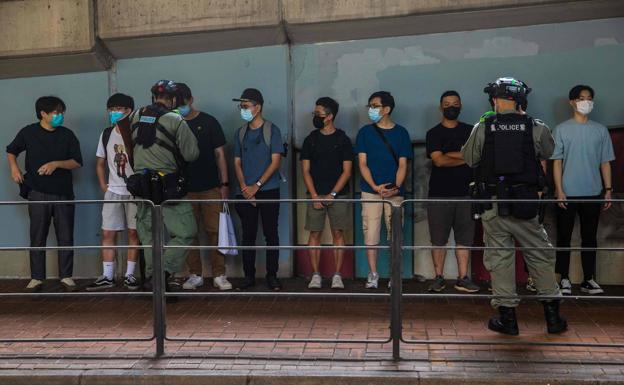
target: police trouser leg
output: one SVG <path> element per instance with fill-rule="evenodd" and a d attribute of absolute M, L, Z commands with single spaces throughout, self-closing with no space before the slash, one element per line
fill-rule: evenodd
<path fill-rule="evenodd" d="M 537 249 L 523 250 L 524 258 L 529 271 L 530 275 L 534 280 L 538 295 L 551 296 L 559 296 L 560 292 L 556 282 L 555 269 L 556 254 L 552 249 L 552 245 L 544 228 L 539 222 L 537 218 L 529 220 L 522 220 L 510 218 L 514 238 L 519 242 L 520 246 L 525 247 L 536 248 Z"/>
<path fill-rule="evenodd" d="M 137 231 L 141 244 L 150 247 L 152 246 L 152 206 L 148 204 L 138 203 L 137 206 L 137 219 L 136 223 Z M 152 276 L 153 257 L 152 251 L 149 247 L 143 250 L 145 266 L 145 279 Z"/>
<path fill-rule="evenodd" d="M 194 242 L 197 232 L 196 220 L 191 203 L 180 203 L 171 205 L 163 205 L 163 219 L 166 230 L 169 236 L 168 246 L 191 246 Z M 166 249 L 164 253 L 164 270 L 171 273 L 178 273 L 184 270 L 188 249 L 177 248 L 175 249 Z"/>
<path fill-rule="evenodd" d="M 504 296 L 508 298 L 493 298 L 490 303 L 495 309 L 500 306 L 509 307 L 516 307 L 519 303 L 519 299 L 513 297 L 517 296 L 516 291 L 515 266 L 515 256 L 514 241 L 505 224 L 508 218 L 503 218 L 491 213 L 492 210 L 488 210 L 490 215 L 484 215 L 482 220 L 484 232 L 484 242 L 486 247 L 494 247 L 500 249 L 485 250 L 484 261 L 484 265 L 491 275 L 491 279 L 493 295 L 498 296 Z"/>

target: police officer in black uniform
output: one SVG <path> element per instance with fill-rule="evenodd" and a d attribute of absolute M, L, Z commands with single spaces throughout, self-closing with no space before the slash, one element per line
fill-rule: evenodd
<path fill-rule="evenodd" d="M 547 126 L 539 120 L 518 112 L 518 104 L 525 102 L 530 89 L 523 83 L 513 78 L 504 77 L 489 84 L 484 90 L 494 101 L 495 113 L 482 119 L 474 128 L 462 151 L 464 159 L 469 166 L 476 168 L 476 179 L 473 185 L 473 196 L 480 199 L 492 199 L 493 203 L 475 204 L 476 212 L 482 218 L 485 246 L 494 248 L 485 250 L 484 263 L 491 275 L 493 294 L 502 298 L 492 298 L 491 305 L 499 310 L 499 316 L 491 318 L 488 325 L 490 330 L 509 335 L 519 335 L 515 309 L 519 303 L 516 292 L 515 267 L 515 240 L 523 247 L 540 248 L 523 251 L 530 274 L 534 280 L 538 295 L 561 296 L 555 277 L 555 253 L 543 225 L 538 222 L 538 193 L 544 185 L 544 175 L 539 161 L 549 159 L 554 149 L 554 140 Z M 559 300 L 543 300 L 548 333 L 559 333 L 567 329 L 567 321 L 559 315 Z M 501 200 L 511 200 L 511 203 L 495 202 Z M 536 200 L 528 202 L 520 200 Z"/>

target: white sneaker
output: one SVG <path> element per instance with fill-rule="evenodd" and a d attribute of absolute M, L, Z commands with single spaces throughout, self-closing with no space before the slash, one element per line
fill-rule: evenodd
<path fill-rule="evenodd" d="M 223 291 L 230 290 L 232 289 L 232 284 L 228 281 L 226 275 L 222 275 L 217 277 L 213 278 L 213 286 Z"/>
<path fill-rule="evenodd" d="M 312 277 L 308 286 L 308 289 L 321 289 L 322 285 L 322 278 L 320 274 L 316 273 L 315 272 L 312 276 Z"/>
<path fill-rule="evenodd" d="M 367 279 L 367 283 L 365 284 L 365 288 L 370 289 L 377 289 L 378 287 L 378 283 L 379 277 L 378 273 L 371 273 L 373 272 L 369 273 Z"/>
<path fill-rule="evenodd" d="M 71 291 L 75 290 L 77 287 L 77 286 L 73 279 L 69 277 L 68 277 L 61 279 L 60 282 L 66 290 Z"/>
<path fill-rule="evenodd" d="M 344 285 L 340 274 L 335 274 L 332 279 L 331 289 L 344 289 Z"/>
<path fill-rule="evenodd" d="M 562 294 L 569 295 L 571 294 L 571 290 L 572 288 L 571 283 L 569 279 L 562 279 L 560 283 L 560 290 Z"/>
<path fill-rule="evenodd" d="M 591 279 L 591 280 L 583 282 L 580 286 L 580 290 L 585 293 L 593 295 L 597 294 L 601 294 L 605 292 L 604 291 L 595 281 L 596 280 Z"/>
<path fill-rule="evenodd" d="M 43 282 L 40 280 L 35 279 L 31 279 L 27 286 L 26 285 L 26 290 L 31 291 L 37 291 L 41 289 L 42 287 Z"/>
<path fill-rule="evenodd" d="M 199 276 L 195 274 L 191 274 L 185 282 L 183 283 L 182 288 L 185 290 L 195 290 L 199 287 L 203 286 L 204 282 L 203 277 Z"/>

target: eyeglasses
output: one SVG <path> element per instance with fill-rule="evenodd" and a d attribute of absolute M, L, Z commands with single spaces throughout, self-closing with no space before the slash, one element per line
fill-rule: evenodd
<path fill-rule="evenodd" d="M 369 104 L 368 104 L 364 107 L 367 108 L 373 108 L 371 109 L 383 108 L 384 106 L 380 104 L 379 105 Z"/>

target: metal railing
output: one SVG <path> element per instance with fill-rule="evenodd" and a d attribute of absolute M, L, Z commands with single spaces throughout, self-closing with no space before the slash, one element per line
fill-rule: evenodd
<path fill-rule="evenodd" d="M 0 338 L 0 343 L 30 343 L 53 342 L 61 343 L 64 342 L 148 342 L 156 339 L 156 328 L 151 336 L 140 338 L 97 338 L 85 337 L 63 338 Z M 151 249 L 154 245 L 141 245 L 137 246 L 117 245 L 113 246 L 91 245 L 84 246 L 44 246 L 40 247 L 24 246 L 16 246 L 0 247 L 0 252 L 13 251 L 42 251 L 77 250 L 124 249 Z M 119 296 L 153 296 L 155 306 L 157 302 L 155 297 L 156 293 L 152 294 L 147 292 L 125 292 L 121 293 L 67 292 L 52 293 L 24 292 L 8 293 L 0 292 L 0 298 L 5 297 L 47 297 L 108 296 L 112 295 Z M 0 207 L 7 206 L 42 205 L 92 204 L 119 203 L 119 201 L 97 200 L 76 200 L 72 201 L 64 200 L 57 200 L 53 201 L 0 201 Z M 150 206 L 154 209 L 155 207 L 151 201 L 136 199 L 123 201 L 129 203 L 146 204 Z M 157 318 L 157 309 L 154 305 L 153 317 Z"/>
<path fill-rule="evenodd" d="M 402 254 L 404 250 L 456 249 L 454 246 L 437 247 L 418 245 L 409 246 L 403 245 L 403 231 L 390 231 L 391 238 L 389 246 L 313 246 L 291 245 L 269 246 L 243 246 L 229 247 L 241 250 L 271 250 L 376 249 L 390 251 L 391 283 L 390 293 L 302 292 L 285 291 L 275 292 L 165 292 L 164 250 L 183 249 L 213 250 L 220 248 L 216 245 L 206 246 L 169 246 L 164 243 L 164 227 L 163 206 L 184 203 L 211 204 L 236 203 L 246 203 L 250 201 L 238 199 L 222 200 L 169 200 L 158 206 L 147 200 L 131 200 L 126 202 L 149 205 L 152 212 L 152 244 L 139 246 L 92 246 L 0 247 L 0 251 L 34 250 L 139 249 L 151 249 L 153 261 L 152 292 L 78 292 L 56 293 L 0 293 L 0 297 L 40 296 L 151 296 L 153 304 L 153 335 L 148 338 L 55 338 L 29 339 L 0 339 L 0 343 L 41 342 L 111 342 L 156 341 L 156 358 L 165 354 L 165 341 L 180 342 L 192 341 L 197 342 L 307 343 L 392 343 L 392 358 L 401 359 L 401 344 L 508 345 L 560 346 L 624 348 L 624 344 L 569 342 L 548 342 L 496 340 L 479 341 L 467 340 L 412 340 L 403 338 L 402 309 L 404 298 L 490 299 L 497 298 L 532 299 L 562 299 L 560 296 L 523 295 L 511 296 L 499 296 L 492 294 L 403 293 L 402 272 Z M 291 297 L 390 298 L 390 335 L 384 339 L 254 338 L 184 338 L 167 336 L 166 317 L 166 297 L 198 297 Z M 433 202 L 446 202 L 450 199 L 407 199 L 397 206 L 386 200 L 335 199 L 334 202 L 355 203 L 367 202 L 391 205 L 391 229 L 402 229 L 402 215 L 404 207 L 409 204 Z M 118 203 L 118 201 L 94 200 L 77 201 L 14 201 L 0 202 L 0 206 L 39 204 L 93 204 Z M 463 249 L 486 251 L 491 250 L 541 250 L 544 248 L 528 246 L 510 247 L 462 246 Z M 604 247 L 594 248 L 572 247 L 565 248 L 549 247 L 548 250 L 559 250 L 580 251 L 586 250 L 609 251 L 623 251 L 621 247 Z M 622 301 L 624 296 L 567 296 L 566 299 Z M 311 199 L 277 199 L 273 200 L 257 200 L 258 204 L 275 202 L 294 204 L 308 203 L 318 201 Z M 568 202 L 603 202 L 603 200 L 579 200 L 569 199 Z M 471 203 L 476 201 L 469 199 L 453 199 L 453 201 Z M 556 199 L 540 200 L 541 203 L 557 203 Z M 622 203 L 624 199 L 612 199 L 611 203 Z M 501 200 L 500 202 L 519 202 L 516 200 Z M 485 199 L 480 202 L 491 202 Z"/>

